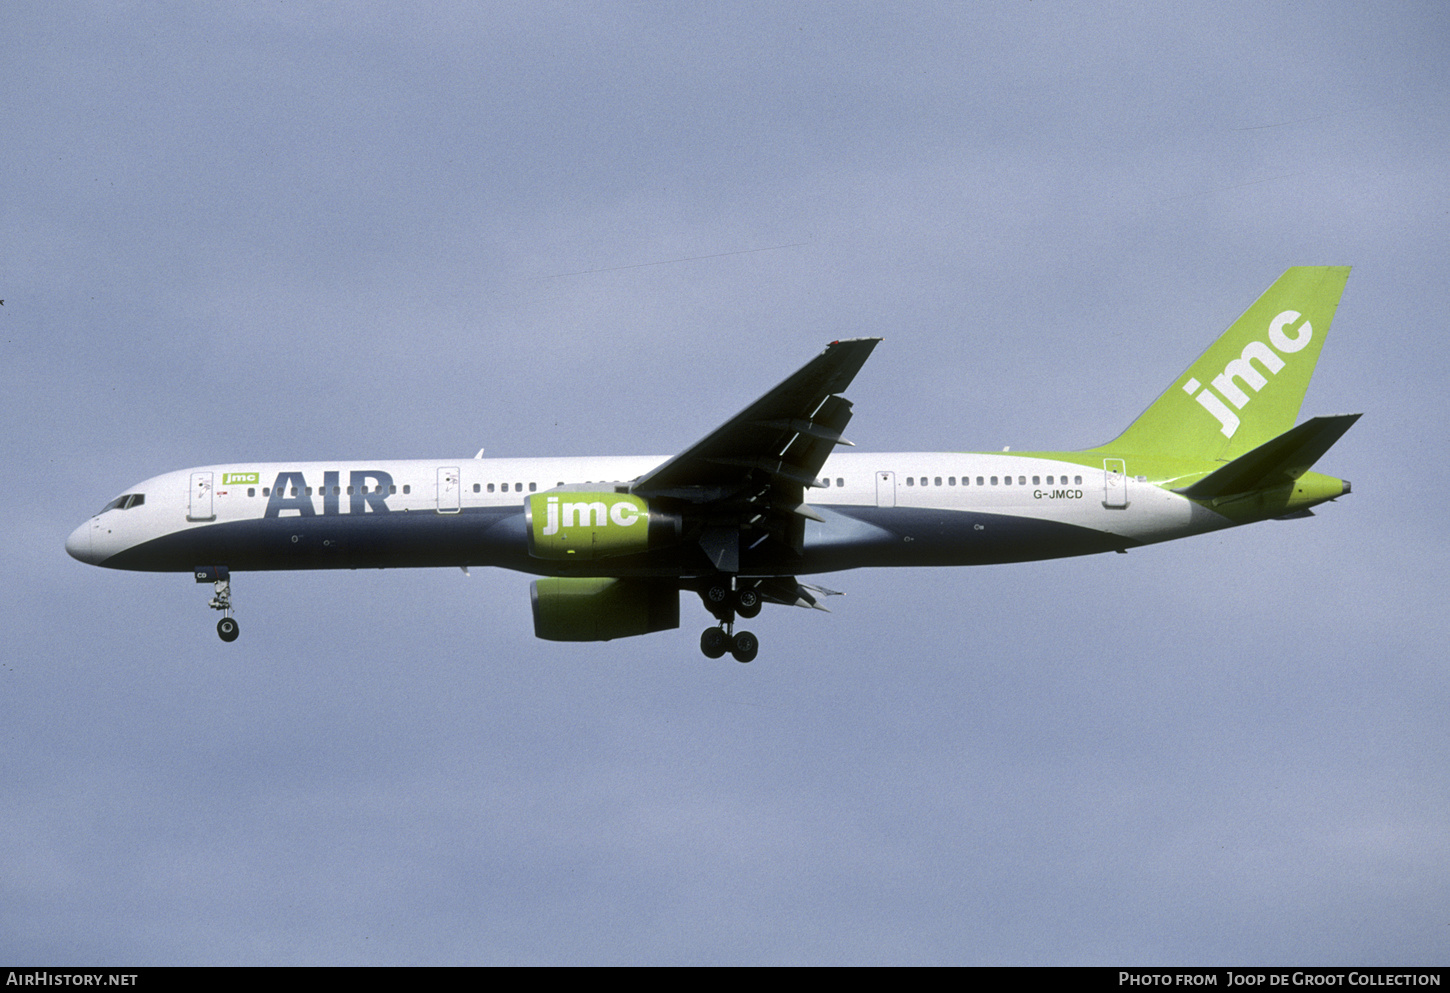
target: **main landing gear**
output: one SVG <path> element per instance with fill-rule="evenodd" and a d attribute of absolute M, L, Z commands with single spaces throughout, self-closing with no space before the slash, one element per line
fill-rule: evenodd
<path fill-rule="evenodd" d="M 752 618 L 760 612 L 762 601 L 758 591 L 752 587 L 733 588 L 734 581 L 719 580 L 712 583 L 700 592 L 707 607 L 720 621 L 719 626 L 706 629 L 701 635 L 700 644 L 702 653 L 708 658 L 718 659 L 728 652 L 740 663 L 748 663 L 755 659 L 759 650 L 759 639 L 749 631 L 734 632 L 734 621 L 737 613 L 743 618 Z"/>
<path fill-rule="evenodd" d="M 193 571 L 197 583 L 213 582 L 214 594 L 209 603 L 210 608 L 222 611 L 224 616 L 217 624 L 217 632 L 222 641 L 230 643 L 239 637 L 239 626 L 232 614 L 229 574 L 228 569 L 223 566 L 198 567 Z"/>

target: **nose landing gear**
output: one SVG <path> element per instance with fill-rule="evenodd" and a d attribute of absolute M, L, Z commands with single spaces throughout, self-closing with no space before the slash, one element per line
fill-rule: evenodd
<path fill-rule="evenodd" d="M 217 624 L 217 634 L 225 643 L 235 641 L 239 635 L 239 626 L 232 614 L 229 573 L 226 566 L 207 566 L 196 568 L 193 573 L 197 583 L 213 582 L 214 593 L 209 603 L 210 608 L 222 611 L 224 616 Z"/>
<path fill-rule="evenodd" d="M 235 640 L 239 635 L 239 627 L 235 619 L 231 617 L 224 617 L 217 623 L 217 629 L 219 637 L 225 642 L 230 642 Z"/>

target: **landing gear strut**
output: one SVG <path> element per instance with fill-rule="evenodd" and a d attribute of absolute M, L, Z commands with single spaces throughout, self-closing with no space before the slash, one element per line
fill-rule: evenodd
<path fill-rule="evenodd" d="M 700 638 L 701 651 L 707 658 L 718 659 L 728 651 L 738 662 L 748 663 L 755 659 L 759 650 L 759 639 L 749 631 L 734 632 L 735 614 L 748 618 L 755 617 L 760 611 L 762 603 L 759 593 L 752 587 L 735 588 L 735 580 L 722 579 L 713 582 L 700 592 L 707 607 L 719 620 L 719 626 L 705 629 Z"/>
<path fill-rule="evenodd" d="M 224 615 L 217 625 L 217 632 L 222 641 L 230 643 L 239 637 L 239 626 L 232 614 L 232 607 L 230 595 L 230 583 L 229 578 L 224 578 L 214 582 L 214 595 L 209 604 L 211 608 L 223 611 Z"/>
<path fill-rule="evenodd" d="M 235 641 L 239 635 L 239 626 L 232 614 L 232 607 L 229 574 L 228 569 L 223 566 L 197 567 L 194 572 L 196 583 L 213 582 L 214 594 L 209 603 L 210 608 L 223 611 L 223 617 L 217 624 L 217 634 L 225 643 Z"/>

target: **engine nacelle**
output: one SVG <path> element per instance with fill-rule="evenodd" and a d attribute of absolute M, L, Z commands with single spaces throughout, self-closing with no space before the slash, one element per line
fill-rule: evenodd
<path fill-rule="evenodd" d="M 530 585 L 536 638 L 554 641 L 604 641 L 679 628 L 679 590 L 675 585 L 645 580 L 571 577 L 538 579 Z"/>
<path fill-rule="evenodd" d="M 531 495 L 524 504 L 529 555 L 542 559 L 580 561 L 639 553 L 677 543 L 682 529 L 680 516 L 651 510 L 645 499 L 629 494 L 613 492 L 579 492 L 559 490 Z"/>

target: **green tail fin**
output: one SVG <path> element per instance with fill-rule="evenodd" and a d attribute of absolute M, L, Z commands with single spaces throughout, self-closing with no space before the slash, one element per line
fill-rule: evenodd
<path fill-rule="evenodd" d="M 1115 452 L 1223 461 L 1233 460 L 1291 429 L 1296 419 L 1351 268 L 1346 266 L 1290 268 L 1169 387 L 1123 434 L 1100 449 Z"/>

